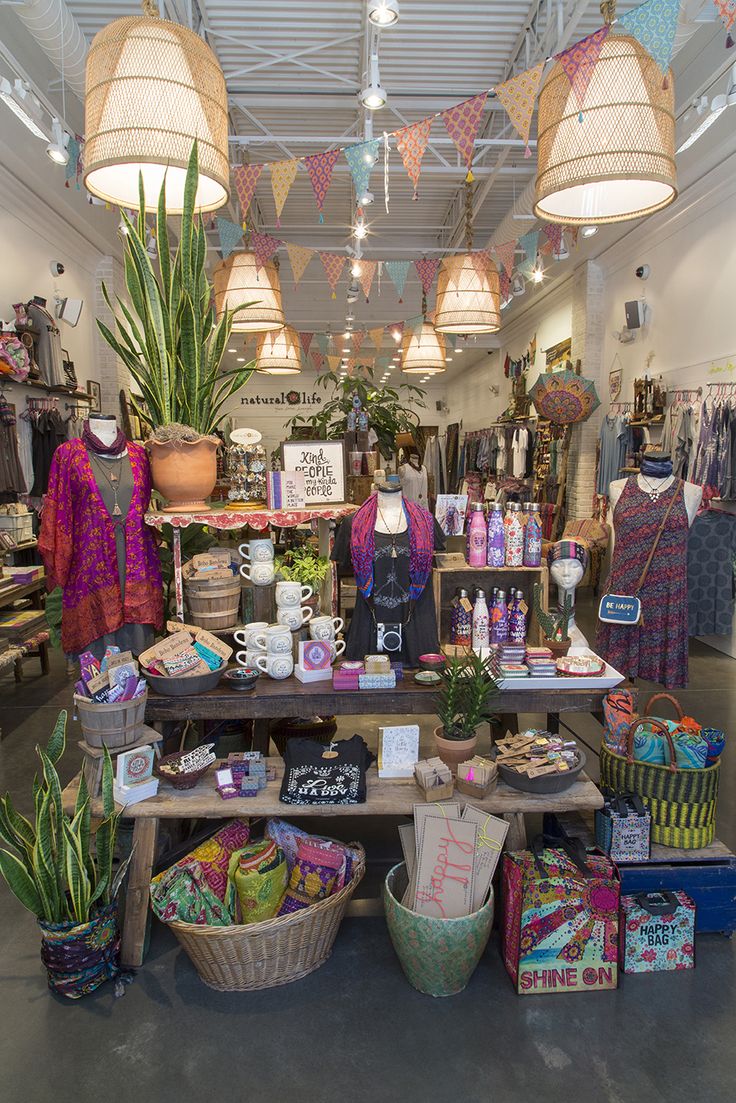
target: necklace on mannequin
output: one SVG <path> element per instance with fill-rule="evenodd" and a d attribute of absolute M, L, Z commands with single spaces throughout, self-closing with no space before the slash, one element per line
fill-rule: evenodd
<path fill-rule="evenodd" d="M 403 518 L 401 514 L 399 516 L 399 528 L 392 532 L 387 523 L 379 503 L 377 503 L 378 513 L 380 517 L 387 534 L 391 539 L 391 550 L 390 555 L 392 559 L 396 559 L 398 555 L 396 544 L 396 538 L 403 530 Z"/>
<path fill-rule="evenodd" d="M 640 473 L 641 478 L 645 484 L 646 488 L 645 492 L 653 503 L 656 503 L 666 488 L 658 487 L 654 486 L 645 475 Z"/>

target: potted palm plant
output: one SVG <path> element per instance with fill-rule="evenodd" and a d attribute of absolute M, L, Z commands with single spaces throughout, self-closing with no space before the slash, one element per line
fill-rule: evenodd
<path fill-rule="evenodd" d="M 62 805 L 62 791 L 56 767 L 65 749 L 67 712 L 61 711 L 45 751 L 36 747 L 42 766 L 42 776 L 33 782 L 35 814 L 33 822 L 19 813 L 7 793 L 0 801 L 0 873 L 21 904 L 36 916 L 41 930 L 41 956 L 50 989 L 73 999 L 89 993 L 119 972 L 119 939 L 116 898 L 130 857 L 113 872 L 113 862 L 120 813 L 114 810 L 112 763 L 105 747 L 102 780 L 102 819 L 93 835 L 91 824 L 91 799 L 82 773 L 73 816 L 65 815 Z"/>
<path fill-rule="evenodd" d="M 170 250 L 164 185 L 159 195 L 156 220 L 158 268 L 147 250 L 144 188 L 140 179 L 140 208 L 135 225 L 123 210 L 126 285 L 131 307 L 118 298 L 114 307 L 103 283 L 104 296 L 115 316 L 116 334 L 98 318 L 100 332 L 128 369 L 141 395 L 131 394 L 131 406 L 151 432 L 146 444 L 151 460 L 153 487 L 169 500 L 168 512 L 191 511 L 202 508 L 216 483 L 216 452 L 220 441 L 214 434 L 229 398 L 247 382 L 253 370 L 251 365 L 223 374 L 220 366 L 230 337 L 234 313 L 248 303 L 227 311 L 217 320 L 212 285 L 206 273 L 207 240 L 201 218 L 193 211 L 199 170 L 196 142 L 189 160 L 178 244 L 172 256 Z"/>
<path fill-rule="evenodd" d="M 481 723 L 491 721 L 494 717 L 489 705 L 499 694 L 498 686 L 491 669 L 490 660 L 481 658 L 478 654 L 473 652 L 455 657 L 450 657 L 440 673 L 442 683 L 435 699 L 435 709 L 439 724 L 434 730 L 438 756 L 455 772 L 458 765 L 474 755 L 477 743 L 477 729 Z"/>

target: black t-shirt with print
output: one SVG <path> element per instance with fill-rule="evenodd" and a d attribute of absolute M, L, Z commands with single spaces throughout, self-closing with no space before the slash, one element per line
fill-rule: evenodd
<path fill-rule="evenodd" d="M 329 746 L 306 738 L 288 739 L 285 755 L 285 770 L 280 796 L 282 802 L 299 805 L 352 804 L 364 803 L 366 799 L 366 771 L 376 757 L 369 751 L 364 740 L 357 734 L 350 739 L 333 741 Z"/>

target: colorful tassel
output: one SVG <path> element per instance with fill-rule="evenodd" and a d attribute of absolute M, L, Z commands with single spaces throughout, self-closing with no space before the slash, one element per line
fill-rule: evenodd
<path fill-rule="evenodd" d="M 324 216 L 322 212 L 320 210 L 319 217 L 319 223 L 322 224 L 324 223 Z"/>
<path fill-rule="evenodd" d="M 582 111 L 580 111 L 578 116 L 578 120 L 581 125 L 583 122 L 583 115 Z"/>
<path fill-rule="evenodd" d="M 466 176 L 465 181 L 470 183 L 474 182 L 475 178 L 470 167 Z"/>
<path fill-rule="evenodd" d="M 725 45 L 728 50 L 734 46 L 734 41 L 729 31 L 726 40 Z"/>
<path fill-rule="evenodd" d="M 531 157 L 531 151 L 529 146 L 527 145 L 525 149 L 524 156 L 525 159 Z"/>
<path fill-rule="evenodd" d="M 331 297 L 333 300 L 336 299 L 336 294 L 333 290 Z"/>

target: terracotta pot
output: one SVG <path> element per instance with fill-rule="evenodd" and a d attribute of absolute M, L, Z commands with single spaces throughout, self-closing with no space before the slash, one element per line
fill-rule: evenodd
<path fill-rule="evenodd" d="M 550 649 L 555 659 L 556 659 L 567 655 L 572 643 L 571 639 L 560 641 L 549 640 L 545 638 L 542 644 Z"/>
<path fill-rule="evenodd" d="M 153 487 L 169 502 L 162 511 L 172 513 L 197 511 L 206 508 L 206 500 L 214 489 L 217 477 L 216 457 L 218 442 L 211 437 L 202 437 L 196 441 L 160 442 L 152 439 L 146 442 L 151 465 Z"/>
<path fill-rule="evenodd" d="M 466 740 L 448 740 L 441 735 L 442 729 L 438 727 L 434 729 L 435 741 L 439 758 L 449 767 L 453 774 L 456 774 L 458 765 L 474 756 L 477 744 L 477 734 Z"/>

